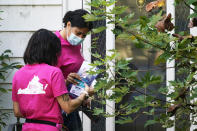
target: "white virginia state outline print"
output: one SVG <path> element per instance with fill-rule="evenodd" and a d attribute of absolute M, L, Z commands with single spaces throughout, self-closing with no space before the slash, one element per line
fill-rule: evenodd
<path fill-rule="evenodd" d="M 45 91 L 48 85 L 47 83 L 45 86 L 45 88 L 43 84 L 39 82 L 39 77 L 35 75 L 34 75 L 33 79 L 30 81 L 27 87 L 28 88 L 22 89 L 20 88 L 17 93 L 18 94 L 45 94 L 46 92 Z"/>

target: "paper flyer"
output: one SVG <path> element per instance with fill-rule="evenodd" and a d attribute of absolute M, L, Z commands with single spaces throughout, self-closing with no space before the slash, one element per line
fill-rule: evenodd
<path fill-rule="evenodd" d="M 70 84 L 68 88 L 69 90 L 70 88 L 70 93 L 72 97 L 76 98 L 77 97 L 81 94 L 82 90 L 83 92 L 85 87 L 84 83 L 85 83 L 89 86 L 91 86 L 91 85 L 95 79 L 96 79 L 97 75 L 91 75 L 86 72 L 90 70 L 96 71 L 98 69 L 96 68 L 92 69 L 92 66 L 89 65 L 90 63 L 86 61 L 84 61 L 81 66 L 78 72 L 77 73 L 81 78 L 81 82 L 80 80 L 76 80 L 80 83 L 77 85 Z"/>

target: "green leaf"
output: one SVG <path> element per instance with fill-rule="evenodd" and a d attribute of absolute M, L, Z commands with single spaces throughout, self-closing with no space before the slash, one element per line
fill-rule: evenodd
<path fill-rule="evenodd" d="M 1 73 L 0 74 L 0 79 L 5 80 L 5 76 Z"/>
<path fill-rule="evenodd" d="M 144 111 L 146 112 L 142 112 L 147 115 L 154 115 L 155 109 L 156 108 L 151 108 L 153 109 L 149 110 L 149 112 Z M 154 106 L 154 105 L 153 104 L 153 106 Z"/>
<path fill-rule="evenodd" d="M 0 87 L 0 92 L 5 93 L 7 93 L 7 90 L 3 88 Z"/>
<path fill-rule="evenodd" d="M 125 12 L 128 7 L 124 6 L 116 6 L 111 10 L 110 14 L 121 14 Z"/>
<path fill-rule="evenodd" d="M 158 91 L 159 91 L 159 93 L 163 94 L 167 94 L 168 92 L 168 88 L 166 87 L 160 87 Z"/>
<path fill-rule="evenodd" d="M 143 88 L 146 88 L 150 85 L 155 84 L 159 84 L 161 81 L 161 76 L 155 76 L 150 74 L 150 72 L 148 72 L 142 77 L 141 78 L 141 82 L 143 86 Z"/>
<path fill-rule="evenodd" d="M 120 39 L 125 39 L 123 40 L 127 39 L 125 40 L 131 40 L 131 35 L 130 35 L 126 33 L 122 33 L 118 35 L 117 38 Z"/>
<path fill-rule="evenodd" d="M 8 89 L 8 91 L 12 91 L 12 89 Z"/>
<path fill-rule="evenodd" d="M 105 26 L 101 26 L 92 30 L 94 34 L 95 33 L 99 33 L 105 30 L 107 28 Z"/>
<path fill-rule="evenodd" d="M 195 75 L 195 72 L 192 73 L 188 75 L 190 76 L 187 77 L 187 81 L 188 83 L 191 82 Z"/>
<path fill-rule="evenodd" d="M 125 78 L 132 78 L 137 76 L 138 72 L 136 71 L 128 70 L 124 70 L 121 72 L 121 76 Z"/>
<path fill-rule="evenodd" d="M 157 121 L 153 120 L 149 120 L 145 122 L 147 123 L 143 126 L 146 127 L 153 124 L 158 123 Z"/>
<path fill-rule="evenodd" d="M 167 60 L 167 59 L 171 57 L 171 54 L 170 54 L 166 52 L 162 53 L 154 62 L 155 65 L 157 65 L 161 63 L 165 63 Z"/>
<path fill-rule="evenodd" d="M 114 121 L 118 124 L 121 124 L 132 123 L 133 121 L 131 117 L 122 117 L 121 119 Z"/>
<path fill-rule="evenodd" d="M 116 0 L 111 0 L 107 1 L 104 1 L 107 3 L 105 5 L 108 7 L 114 5 L 116 2 Z"/>
<path fill-rule="evenodd" d="M 7 53 L 11 54 L 13 52 L 9 49 L 8 49 L 4 51 L 4 54 Z"/>
<path fill-rule="evenodd" d="M 142 107 L 138 106 L 140 107 L 133 108 L 129 108 L 126 112 L 125 114 L 121 114 L 126 116 L 134 113 L 137 113 L 140 109 Z"/>
<path fill-rule="evenodd" d="M 189 15 L 188 18 L 193 18 L 197 17 L 197 13 L 193 13 Z"/>
<path fill-rule="evenodd" d="M 82 17 L 88 22 L 91 21 L 106 20 L 105 19 L 104 15 L 103 17 L 99 17 L 92 14 L 87 14 Z"/>
<path fill-rule="evenodd" d="M 105 112 L 104 111 L 103 109 L 95 108 L 94 111 L 93 115 L 99 115 Z"/>
<path fill-rule="evenodd" d="M 119 60 L 121 61 L 117 61 L 116 66 L 116 67 L 118 70 L 123 69 L 129 69 L 128 66 L 129 63 L 128 62 L 124 60 Z"/>
<path fill-rule="evenodd" d="M 18 64 L 14 66 L 16 69 L 19 69 L 23 67 L 23 65 Z"/>
<path fill-rule="evenodd" d="M 102 89 L 103 89 L 103 86 L 104 88 L 107 84 L 107 80 L 105 79 L 99 79 L 95 85 L 94 88 L 97 92 L 98 91 Z"/>
<path fill-rule="evenodd" d="M 158 14 L 154 15 L 150 18 L 150 22 L 148 24 L 153 27 L 154 27 L 157 22 L 162 19 L 162 9 Z"/>
<path fill-rule="evenodd" d="M 137 96 L 134 96 L 134 99 L 141 102 L 145 102 L 145 98 L 146 100 L 145 96 L 141 95 Z"/>
<path fill-rule="evenodd" d="M 93 53 L 92 56 L 94 56 L 96 58 L 100 59 L 101 57 L 101 55 L 97 53 Z"/>
<path fill-rule="evenodd" d="M 197 2 L 196 0 L 188 0 L 187 2 L 188 4 L 192 4 Z"/>
<path fill-rule="evenodd" d="M 89 65 L 94 66 L 100 66 L 105 64 L 101 61 L 97 60 L 95 61 L 91 64 Z"/>

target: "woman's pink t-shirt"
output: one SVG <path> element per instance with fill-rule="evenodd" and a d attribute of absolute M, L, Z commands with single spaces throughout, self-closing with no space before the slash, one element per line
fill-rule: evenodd
<path fill-rule="evenodd" d="M 12 100 L 18 102 L 19 104 L 20 110 L 24 117 L 30 119 L 43 120 L 50 121 L 56 123 L 63 123 L 60 107 L 56 98 L 58 96 L 60 96 L 66 93 L 68 93 L 67 89 L 65 85 L 64 78 L 60 69 L 46 64 L 35 64 L 31 65 L 26 65 L 15 73 L 13 80 L 12 96 Z M 42 125 L 44 126 L 41 130 L 45 127 L 47 128 L 45 129 L 50 129 L 55 128 L 49 125 Z M 29 123 L 26 123 L 24 129 L 29 125 L 33 125 Z M 36 125 L 40 125 L 38 124 L 33 124 Z M 29 127 L 28 130 L 30 130 Z"/>
<path fill-rule="evenodd" d="M 70 44 L 67 40 L 64 40 L 60 34 L 59 30 L 58 32 L 57 30 L 55 33 L 58 38 L 60 39 L 61 43 L 62 51 L 61 49 L 61 54 L 58 59 L 58 66 L 62 71 L 65 79 L 67 78 L 68 74 L 73 73 L 74 71 L 74 73 L 78 72 L 78 71 L 80 68 L 84 60 L 84 59 L 81 54 L 80 49 L 81 51 L 81 45 L 74 46 Z"/>

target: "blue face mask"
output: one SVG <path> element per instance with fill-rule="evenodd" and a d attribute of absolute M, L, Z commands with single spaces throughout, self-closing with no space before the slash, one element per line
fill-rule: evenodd
<path fill-rule="evenodd" d="M 70 36 L 68 38 L 68 30 L 67 33 L 67 39 L 70 44 L 74 46 L 76 46 L 80 44 L 85 40 L 77 36 L 73 33 L 71 32 Z"/>

